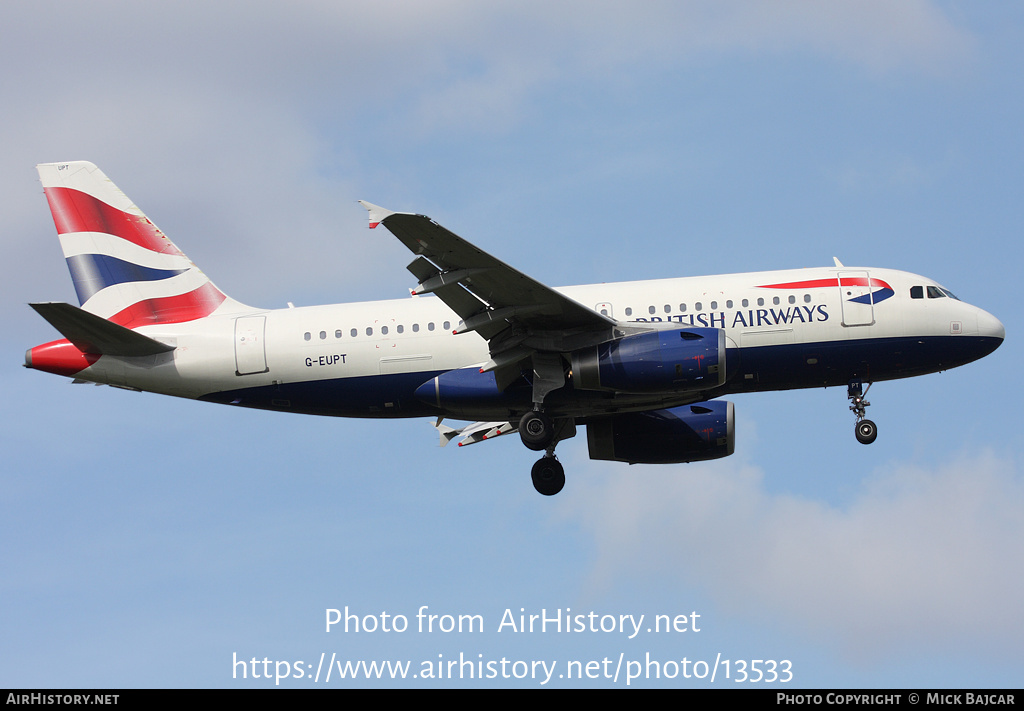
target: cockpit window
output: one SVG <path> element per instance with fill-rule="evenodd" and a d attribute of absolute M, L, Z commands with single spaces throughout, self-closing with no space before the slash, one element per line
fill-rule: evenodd
<path fill-rule="evenodd" d="M 922 286 L 912 286 L 910 289 L 910 296 L 914 299 L 920 299 L 924 298 L 925 289 L 927 289 L 927 296 L 929 299 L 942 298 L 950 298 L 959 301 L 960 299 L 950 291 L 942 287 L 935 285 L 930 285 L 926 287 Z"/>

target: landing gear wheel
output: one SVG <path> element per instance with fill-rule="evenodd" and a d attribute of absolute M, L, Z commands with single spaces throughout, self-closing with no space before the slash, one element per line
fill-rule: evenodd
<path fill-rule="evenodd" d="M 554 440 L 554 423 L 548 416 L 541 412 L 533 411 L 525 414 L 519 422 L 519 432 L 525 446 L 534 451 L 546 450 Z"/>
<path fill-rule="evenodd" d="M 870 444 L 875 441 L 877 434 L 877 427 L 873 421 L 864 419 L 856 423 L 855 434 L 858 441 L 863 444 Z"/>
<path fill-rule="evenodd" d="M 877 437 L 877 427 L 874 422 L 865 418 L 866 408 L 871 404 L 864 399 L 872 383 L 868 383 L 868 388 L 863 388 L 863 383 L 859 380 L 851 380 L 848 385 L 848 398 L 852 403 L 849 409 L 853 412 L 857 420 L 855 427 L 855 435 L 858 441 L 863 444 L 871 444 Z"/>
<path fill-rule="evenodd" d="M 561 464 L 553 457 L 546 456 L 536 462 L 532 468 L 531 475 L 534 487 L 541 495 L 552 496 L 560 492 L 564 486 L 565 482 L 564 470 Z"/>

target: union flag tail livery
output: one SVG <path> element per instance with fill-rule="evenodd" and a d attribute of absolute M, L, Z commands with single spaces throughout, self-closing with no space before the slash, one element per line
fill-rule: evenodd
<path fill-rule="evenodd" d="M 123 193 L 93 164 L 86 162 L 44 164 L 37 166 L 81 308 L 127 328 L 160 323 L 177 323 L 209 316 L 227 301 L 227 297 Z"/>
<path fill-rule="evenodd" d="M 996 350 L 1006 334 L 999 320 L 927 278 L 896 270 L 843 266 L 738 274 L 551 288 L 523 274 L 422 215 L 393 212 L 365 202 L 371 228 L 383 225 L 416 255 L 407 268 L 416 277 L 415 298 L 275 310 L 252 309 L 227 297 L 95 166 L 88 162 L 46 163 L 37 167 L 80 304 L 30 304 L 64 337 L 26 351 L 26 367 L 87 381 L 243 407 L 340 417 L 433 417 L 443 445 L 457 438 L 461 447 L 517 431 L 527 448 L 545 453 L 531 471 L 534 487 L 545 496 L 560 492 L 566 478 L 553 451 L 585 425 L 590 458 L 649 464 L 708 460 L 732 454 L 735 444 L 734 405 L 718 398 L 734 393 L 831 386 L 846 387 L 858 441 L 869 445 L 877 435 L 876 425 L 865 417 L 867 388 L 875 382 L 926 374 L 968 363 Z M 470 421 L 456 428 L 441 423 L 444 418 Z"/>

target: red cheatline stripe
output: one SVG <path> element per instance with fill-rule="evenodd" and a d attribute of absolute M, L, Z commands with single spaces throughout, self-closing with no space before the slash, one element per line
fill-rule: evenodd
<path fill-rule="evenodd" d="M 86 193 L 70 188 L 48 187 L 43 189 L 48 200 L 58 234 L 81 232 L 99 232 L 113 235 L 155 252 L 181 255 L 180 251 L 170 242 L 156 226 L 146 218 L 124 212 Z"/>
<path fill-rule="evenodd" d="M 149 299 L 138 302 L 112 316 L 108 320 L 128 328 L 135 328 L 146 325 L 156 324 L 179 323 L 194 320 L 209 316 L 227 297 L 209 282 L 191 292 L 174 296 Z"/>
<path fill-rule="evenodd" d="M 889 289 L 893 288 L 889 284 L 877 278 L 871 277 L 845 277 L 841 280 L 843 286 L 864 286 L 879 287 Z"/>
<path fill-rule="evenodd" d="M 757 288 L 790 289 L 812 288 L 825 287 L 833 287 L 837 286 L 837 282 L 835 278 L 821 279 L 786 283 L 767 285 L 763 285 Z"/>
<path fill-rule="evenodd" d="M 759 288 L 786 289 L 819 288 L 817 287 L 834 287 L 838 285 L 835 278 L 830 278 L 826 279 L 820 279 L 760 286 Z M 880 279 L 872 277 L 843 277 L 841 280 L 841 286 L 874 286 L 891 289 L 890 285 Z"/>
<path fill-rule="evenodd" d="M 885 282 L 877 278 L 871 277 L 843 277 L 841 281 L 841 286 L 864 286 L 884 288 L 891 290 L 891 286 Z"/>

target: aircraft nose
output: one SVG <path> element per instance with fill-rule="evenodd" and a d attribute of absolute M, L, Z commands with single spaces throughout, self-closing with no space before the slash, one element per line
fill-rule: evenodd
<path fill-rule="evenodd" d="M 1005 337 L 1005 329 L 1002 323 L 995 317 L 987 312 L 982 310 L 978 315 L 978 329 L 979 335 L 983 337 L 999 339 L 1000 343 Z"/>

